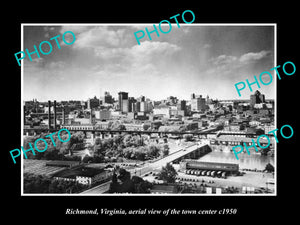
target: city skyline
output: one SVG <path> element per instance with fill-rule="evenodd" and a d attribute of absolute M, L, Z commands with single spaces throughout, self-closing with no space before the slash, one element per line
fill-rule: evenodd
<path fill-rule="evenodd" d="M 104 94 L 100 95 L 101 96 L 95 94 L 91 96 L 86 99 L 69 99 L 65 100 L 55 99 L 39 100 L 38 98 L 26 99 L 22 100 L 25 102 L 30 101 L 44 102 L 53 101 L 61 102 L 64 101 L 87 101 L 96 97 L 99 100 L 104 100 L 102 99 L 106 96 Z M 176 96 L 166 96 L 163 98 L 158 100 L 154 100 L 143 95 L 135 96 L 131 96 L 129 92 L 127 92 L 129 97 L 130 98 L 138 99 L 139 98 L 143 96 L 145 99 L 149 99 L 151 101 L 160 102 L 158 101 L 163 101 L 167 100 L 168 97 L 174 97 L 178 99 L 179 100 L 183 100 L 189 102 L 191 101 L 191 96 L 187 99 L 181 99 Z M 247 97 L 249 98 L 237 99 L 232 99 L 210 98 L 210 96 L 206 94 L 202 95 L 202 98 L 206 98 L 207 95 L 211 100 L 224 101 L 232 100 L 237 101 L 251 101 L 251 95 L 254 95 L 256 90 L 253 91 L 255 92 Z M 104 92 L 108 92 L 112 97 L 114 100 L 114 102 L 118 102 L 118 95 L 114 96 L 110 94 L 109 90 Z M 265 101 L 273 101 L 276 99 L 270 98 L 266 98 Z M 190 93 L 193 94 L 199 95 L 201 94 L 195 93 Z M 122 92 L 126 92 L 127 91 L 120 91 Z"/>
<path fill-rule="evenodd" d="M 135 97 L 143 95 L 155 101 L 161 100 L 169 96 L 175 96 L 180 99 L 188 100 L 192 92 L 215 99 L 229 99 L 244 100 L 256 91 L 244 90 L 242 98 L 238 96 L 234 84 L 247 79 L 251 82 L 250 78 L 274 67 L 274 25 L 260 25 L 252 26 L 246 25 L 207 26 L 199 24 L 187 25 L 182 24 L 181 28 L 174 27 L 168 35 L 161 34 L 158 38 L 154 32 L 151 41 L 145 39 L 139 46 L 135 40 L 133 33 L 137 30 L 153 25 L 146 24 L 119 25 L 77 26 L 28 26 L 24 25 L 24 47 L 33 51 L 33 45 L 37 45 L 41 42 L 69 30 L 75 33 L 76 39 L 73 45 L 67 46 L 61 43 L 61 48 L 58 52 L 57 46 L 53 45 L 53 51 L 50 55 L 38 57 L 32 54 L 33 62 L 25 58 L 23 64 L 24 94 L 22 99 L 27 100 L 38 98 L 41 102 L 52 98 L 61 101 L 70 99 L 85 100 L 95 96 L 99 98 L 100 94 L 107 90 L 115 97 L 119 91 L 126 91 Z M 275 98 L 275 82 L 268 86 L 264 86 L 261 91 L 265 94 L 267 100 Z"/>

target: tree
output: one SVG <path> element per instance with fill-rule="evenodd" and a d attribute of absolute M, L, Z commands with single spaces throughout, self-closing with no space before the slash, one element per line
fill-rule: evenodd
<path fill-rule="evenodd" d="M 134 155 L 135 159 L 142 161 L 144 161 L 146 156 L 145 152 L 142 151 L 144 150 L 139 149 L 137 152 L 136 150 Z"/>
<path fill-rule="evenodd" d="M 183 137 L 184 138 L 186 142 L 194 140 L 193 139 L 193 135 L 191 134 L 184 134 Z"/>
<path fill-rule="evenodd" d="M 123 140 L 122 135 L 116 135 L 113 137 L 113 141 L 116 145 L 120 145 L 122 142 L 122 138 Z"/>
<path fill-rule="evenodd" d="M 114 171 L 111 184 L 110 183 L 109 193 L 150 193 L 150 189 L 153 185 L 147 181 L 144 181 L 141 177 L 135 176 L 131 177 L 129 172 L 124 169 L 119 169 L 119 174 L 117 177 L 116 171 Z"/>
<path fill-rule="evenodd" d="M 121 131 L 125 131 L 126 130 L 126 126 L 122 124 L 118 125 L 119 126 L 115 129 Z"/>
<path fill-rule="evenodd" d="M 102 163 L 104 161 L 104 157 L 101 155 L 96 155 L 98 156 L 94 156 L 92 159 L 92 162 L 95 163 Z"/>
<path fill-rule="evenodd" d="M 24 176 L 24 193 L 77 193 L 82 191 L 85 187 L 85 186 L 76 182 L 71 181 L 55 180 L 45 176 L 40 175 L 36 175 L 25 173 Z"/>
<path fill-rule="evenodd" d="M 150 128 L 151 128 L 151 125 L 149 124 L 143 124 L 143 130 L 146 131 Z"/>
<path fill-rule="evenodd" d="M 123 139 L 124 146 L 127 147 L 136 147 L 141 146 L 143 145 L 143 141 L 141 137 L 137 135 L 125 135 Z"/>
<path fill-rule="evenodd" d="M 169 156 L 169 147 L 166 143 L 163 147 L 162 154 L 163 157 L 167 156 L 168 154 Z"/>
<path fill-rule="evenodd" d="M 150 189 L 152 186 L 153 185 L 149 182 L 144 180 L 140 177 L 136 176 L 133 176 L 131 179 L 134 185 L 134 193 L 150 193 Z"/>
<path fill-rule="evenodd" d="M 130 173 L 124 169 L 121 168 L 119 171 L 119 175 L 117 176 L 115 173 L 113 174 L 112 183 L 110 184 L 109 193 L 116 193 L 114 192 L 123 193 L 133 193 L 134 191 L 134 184 L 132 180 L 131 181 Z"/>
<path fill-rule="evenodd" d="M 96 138 L 95 141 L 95 145 L 100 145 L 101 143 L 101 139 L 100 138 Z"/>
<path fill-rule="evenodd" d="M 168 164 L 164 167 L 163 167 L 161 171 L 158 175 L 159 179 L 160 179 L 166 182 L 167 183 L 174 183 L 177 175 L 177 173 L 173 166 L 169 163 L 166 163 Z"/>
<path fill-rule="evenodd" d="M 82 160 L 82 162 L 87 163 L 91 161 L 92 161 L 92 157 L 90 157 L 90 156 L 86 154 Z"/>
<path fill-rule="evenodd" d="M 274 172 L 274 166 L 269 163 L 268 163 L 265 168 L 266 171 L 269 172 Z"/>
<path fill-rule="evenodd" d="M 50 160 L 54 160 L 63 159 L 63 155 L 58 152 L 60 151 L 56 150 L 51 150 L 53 151 L 46 151 L 42 159 Z"/>
<path fill-rule="evenodd" d="M 69 145 L 70 148 L 73 144 L 82 143 L 83 143 L 83 142 L 85 138 L 84 133 L 82 132 L 77 132 L 73 134 L 72 133 L 70 140 L 67 142 Z M 63 136 L 62 139 L 64 140 L 68 138 Z M 67 135 L 66 133 L 65 135 Z"/>
<path fill-rule="evenodd" d="M 121 124 L 121 122 L 119 121 L 115 121 L 113 122 L 108 124 L 108 128 L 110 128 L 112 130 L 117 130 L 119 131 L 126 130 L 126 129 L 125 125 Z"/>
<path fill-rule="evenodd" d="M 148 148 L 147 155 L 151 156 L 152 157 L 157 157 L 159 156 L 160 148 L 158 145 L 150 145 Z"/>

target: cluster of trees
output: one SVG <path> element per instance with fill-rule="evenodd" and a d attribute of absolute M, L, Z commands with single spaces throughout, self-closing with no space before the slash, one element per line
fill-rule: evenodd
<path fill-rule="evenodd" d="M 47 160 L 55 160 L 72 161 L 81 161 L 81 157 L 79 156 L 69 156 L 63 155 L 65 154 L 60 151 L 55 149 L 56 150 L 51 150 L 47 149 L 47 150 L 43 152 L 39 152 L 35 151 L 35 155 L 34 156 L 31 152 L 27 152 L 27 158 L 30 159 Z"/>
<path fill-rule="evenodd" d="M 148 146 L 132 147 L 128 147 L 124 149 L 123 150 L 123 156 L 128 159 L 140 160 L 142 161 L 151 159 L 156 158 L 160 155 L 161 149 L 158 145 L 152 145 Z"/>
<path fill-rule="evenodd" d="M 35 142 L 38 138 L 42 138 L 47 141 L 47 146 L 48 144 L 47 150 L 43 152 L 40 152 L 34 149 L 35 153 L 35 155 L 30 151 L 26 152 L 27 158 L 31 159 L 54 160 L 80 161 L 82 159 L 78 156 L 64 156 L 66 155 L 73 144 L 82 144 L 84 140 L 84 136 L 83 132 L 77 132 L 73 134 L 72 133 L 71 139 L 67 142 L 62 142 L 59 140 L 57 135 L 52 135 L 55 145 L 55 147 L 50 137 L 45 137 L 49 134 L 45 133 L 44 133 L 34 136 L 25 137 L 24 140 L 24 145 L 23 145 L 25 150 L 29 149 L 30 147 L 29 142 L 33 148 L 34 148 L 34 144 Z M 41 141 L 40 141 L 38 142 L 37 143 L 37 148 L 41 150 L 45 148 L 45 143 Z M 61 137 L 64 141 L 65 140 L 69 137 L 65 134 L 61 133 Z"/>
<path fill-rule="evenodd" d="M 108 124 L 108 129 L 111 130 L 120 130 L 118 131 L 126 130 L 126 128 L 121 122 L 117 121 L 110 121 Z"/>
<path fill-rule="evenodd" d="M 162 180 L 167 183 L 175 183 L 175 178 L 176 180 L 177 173 L 174 167 L 169 163 L 164 167 L 162 167 L 162 169 L 158 175 L 158 177 L 161 181 Z"/>
<path fill-rule="evenodd" d="M 82 160 L 82 162 L 87 163 L 101 163 L 105 161 L 104 157 L 101 155 L 96 155 L 92 157 L 93 156 L 85 155 Z"/>
<path fill-rule="evenodd" d="M 162 145 L 158 144 L 145 145 L 143 138 L 138 135 L 123 134 L 121 135 L 116 135 L 112 138 L 104 139 L 96 138 L 94 145 L 87 146 L 89 150 L 93 150 L 95 154 L 93 157 L 89 156 L 85 156 L 83 159 L 84 162 L 100 163 L 108 160 L 122 161 L 123 158 L 143 161 L 159 157 L 160 156 L 165 156 L 169 154 L 169 148 L 167 144 Z M 53 144 L 50 137 L 44 137 L 49 134 L 42 134 L 31 137 L 24 137 L 24 149 L 30 149 L 29 142 L 33 147 L 35 141 L 39 138 L 46 139 L 48 147 L 46 151 L 42 152 L 35 151 L 35 155 L 30 151 L 26 153 L 28 159 L 56 160 L 81 161 L 81 156 L 68 156 L 66 155 L 72 146 L 81 144 L 84 145 L 84 132 L 77 132 L 73 134 L 68 142 L 62 142 L 58 139 L 57 135 L 53 135 L 55 146 Z M 36 143 L 39 150 L 46 148 L 44 142 L 40 141 Z M 67 137 L 62 136 L 62 139 L 67 139 Z"/>
<path fill-rule="evenodd" d="M 144 181 L 141 177 L 135 176 L 131 177 L 129 172 L 124 169 L 120 168 L 118 174 L 114 172 L 112 179 L 112 183 L 110 184 L 109 193 L 150 193 L 150 190 L 152 186 L 152 184 L 147 181 Z"/>
<path fill-rule="evenodd" d="M 107 157 L 112 158 L 110 157 L 117 158 L 123 158 L 136 160 L 140 160 L 142 161 L 155 158 L 161 155 L 165 156 L 169 154 L 169 150 L 168 145 L 161 146 L 157 144 L 145 145 L 142 137 L 136 135 L 125 134 L 127 135 L 116 135 L 112 138 L 101 140 L 100 138 L 96 138 L 95 143 L 93 147 L 95 152 L 98 157 L 102 158 Z"/>
<path fill-rule="evenodd" d="M 186 142 L 191 141 L 193 141 L 194 138 L 192 134 L 184 134 L 183 137 Z"/>
<path fill-rule="evenodd" d="M 268 163 L 265 167 L 265 171 L 270 172 L 274 172 L 274 166 L 272 164 Z"/>
<path fill-rule="evenodd" d="M 55 180 L 45 176 L 40 175 L 36 175 L 25 173 L 24 176 L 24 193 L 78 193 L 83 191 L 86 187 L 86 186 L 73 181 L 71 181 Z"/>
<path fill-rule="evenodd" d="M 109 193 L 150 193 L 151 187 L 152 189 L 152 184 L 149 182 L 144 180 L 140 177 L 136 176 L 131 176 L 129 172 L 122 168 L 117 170 L 119 171 L 118 172 L 114 172 L 112 179 L 112 183 L 110 184 Z M 167 164 L 166 166 L 162 168 L 161 172 L 159 174 L 159 179 L 163 180 L 167 183 L 175 183 L 175 180 L 177 173 L 173 166 L 171 164 Z"/>

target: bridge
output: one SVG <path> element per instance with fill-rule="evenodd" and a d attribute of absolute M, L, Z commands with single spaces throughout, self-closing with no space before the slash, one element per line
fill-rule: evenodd
<path fill-rule="evenodd" d="M 251 133 L 243 133 L 245 132 L 236 133 L 217 131 L 219 132 L 211 131 L 158 131 L 153 131 L 131 130 L 121 130 L 99 129 L 70 129 L 66 128 L 72 133 L 73 132 L 84 132 L 85 134 L 88 132 L 92 133 L 94 137 L 96 132 L 102 134 L 102 135 L 104 139 L 104 134 L 110 134 L 113 138 L 113 134 L 120 134 L 124 133 L 142 135 L 142 134 L 146 135 L 157 134 L 160 136 L 158 137 L 163 137 L 167 135 L 181 136 L 185 134 L 198 135 L 202 135 L 206 136 L 210 134 L 219 135 L 224 135 L 241 136 L 256 137 L 260 135 L 261 134 Z M 35 134 L 46 133 L 50 133 L 59 131 L 59 129 L 39 128 L 24 128 L 23 130 L 24 134 L 31 133 Z M 268 136 L 274 136 L 271 134 L 264 134 Z"/>
<path fill-rule="evenodd" d="M 142 176 L 154 170 L 159 170 L 168 163 L 175 162 L 173 163 L 178 163 L 183 159 L 188 158 L 195 159 L 200 157 L 205 154 L 206 154 L 211 151 L 211 150 L 207 143 L 199 144 L 201 143 L 194 143 L 171 154 L 163 158 L 159 159 L 144 166 L 140 168 L 135 168 L 127 171 L 131 172 L 131 176 Z M 101 194 L 106 193 L 109 189 L 109 188 L 111 181 L 106 182 L 83 192 L 81 194 L 91 195 L 96 194 Z"/>

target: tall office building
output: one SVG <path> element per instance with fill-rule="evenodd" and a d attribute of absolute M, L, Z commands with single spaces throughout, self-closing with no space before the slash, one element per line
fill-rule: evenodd
<path fill-rule="evenodd" d="M 100 100 L 95 96 L 94 98 L 90 99 L 88 99 L 87 103 L 87 107 L 88 109 L 92 109 L 97 108 L 100 104 Z"/>
<path fill-rule="evenodd" d="M 180 110 L 186 110 L 186 101 L 184 100 L 180 100 L 177 105 L 179 111 Z"/>
<path fill-rule="evenodd" d="M 127 110 L 128 113 L 128 108 L 129 108 L 128 105 L 129 104 L 128 99 L 128 92 L 119 92 L 118 95 L 118 110 L 124 112 L 124 108 L 126 108 Z M 128 101 L 123 101 L 126 100 Z M 122 104 L 124 103 L 125 105 Z"/>
<path fill-rule="evenodd" d="M 257 89 L 253 95 L 250 95 L 250 106 L 253 107 L 254 107 L 255 104 L 264 103 L 265 101 L 265 95 L 261 94 Z"/>
<path fill-rule="evenodd" d="M 113 99 L 111 94 L 110 96 L 110 93 L 106 91 L 104 93 L 104 97 L 103 102 L 107 104 L 113 104 Z"/>
<path fill-rule="evenodd" d="M 146 112 L 147 110 L 147 102 L 143 101 L 140 103 L 140 111 L 142 112 Z"/>
<path fill-rule="evenodd" d="M 134 97 L 129 97 L 128 100 L 128 111 L 130 112 L 134 112 L 135 111 L 134 108 L 134 104 L 136 101 Z"/>
<path fill-rule="evenodd" d="M 205 98 L 202 98 L 202 95 L 196 95 L 192 94 L 191 105 L 191 111 L 204 111 L 206 107 L 206 102 Z"/>
<path fill-rule="evenodd" d="M 185 116 L 187 112 L 186 101 L 184 100 L 180 100 L 177 104 L 177 110 L 183 111 L 184 116 Z"/>
<path fill-rule="evenodd" d="M 139 101 L 135 102 L 134 105 L 133 112 L 140 112 L 141 110 L 141 102 Z"/>
<path fill-rule="evenodd" d="M 122 102 L 122 107 L 121 111 L 127 113 L 129 112 L 129 100 L 127 99 L 123 99 Z"/>

